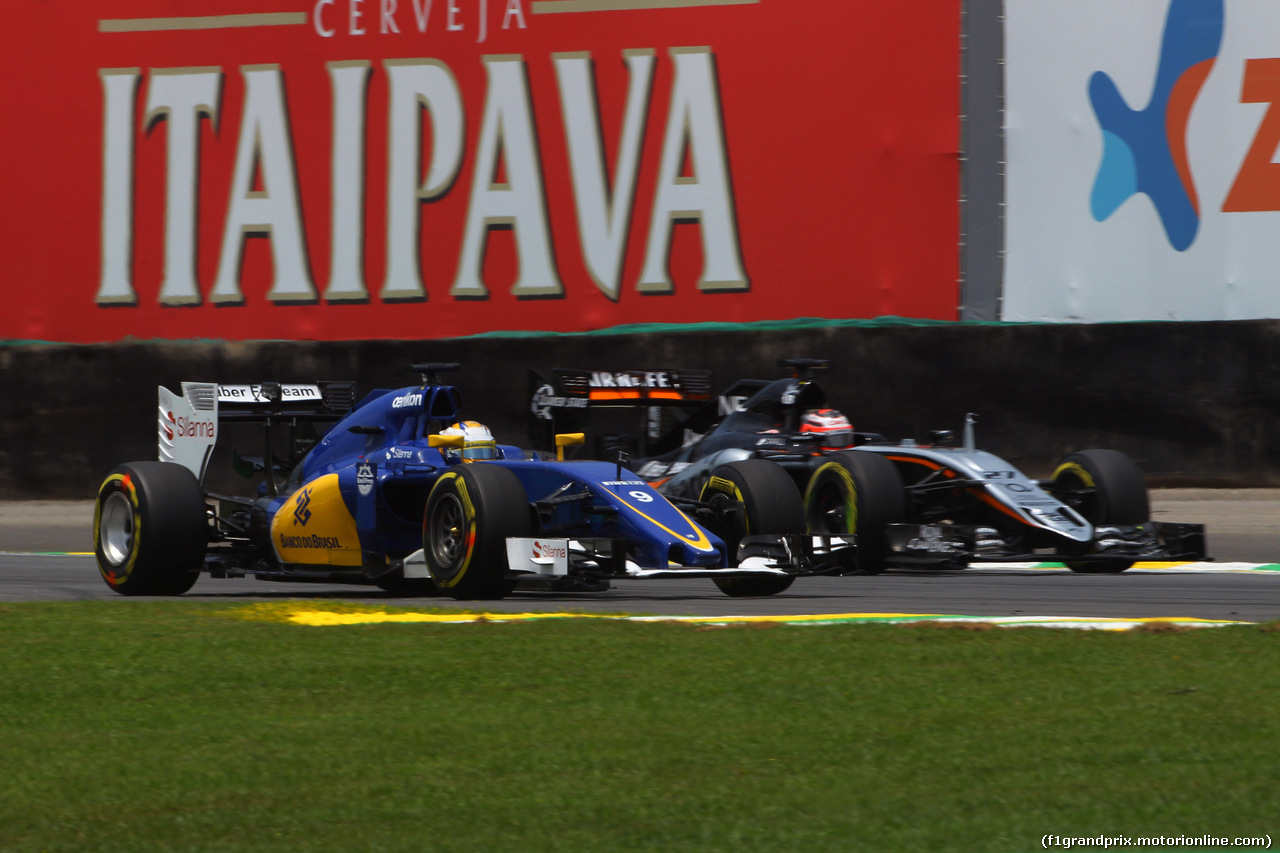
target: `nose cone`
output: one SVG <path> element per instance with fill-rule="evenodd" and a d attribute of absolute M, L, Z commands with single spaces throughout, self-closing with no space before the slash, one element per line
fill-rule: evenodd
<path fill-rule="evenodd" d="M 683 542 L 677 542 L 668 549 L 668 561 L 673 564 L 677 564 L 691 567 L 710 567 L 727 565 L 726 557 L 723 545 L 713 540 L 711 549 L 695 548 Z"/>

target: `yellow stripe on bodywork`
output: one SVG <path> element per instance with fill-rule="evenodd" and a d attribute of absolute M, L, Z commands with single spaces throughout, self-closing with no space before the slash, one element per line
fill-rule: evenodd
<path fill-rule="evenodd" d="M 709 552 L 716 550 L 703 530 L 678 508 L 667 502 L 670 507 L 688 523 L 695 536 L 688 536 L 673 530 L 647 514 L 607 487 L 601 486 L 605 491 L 612 495 L 624 505 L 659 528 L 669 533 L 697 550 Z M 655 500 L 664 501 L 665 499 L 655 493 Z"/>

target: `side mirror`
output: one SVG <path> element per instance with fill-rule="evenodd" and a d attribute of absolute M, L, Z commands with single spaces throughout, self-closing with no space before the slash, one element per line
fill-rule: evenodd
<path fill-rule="evenodd" d="M 465 437 L 461 435 L 445 435 L 433 434 L 428 436 L 428 446 L 435 448 L 445 447 L 448 448 L 460 449 L 464 447 L 465 441 Z"/>
<path fill-rule="evenodd" d="M 947 447 L 954 446 L 955 436 L 953 430 L 930 430 L 927 435 L 930 444 L 941 447 Z"/>
<path fill-rule="evenodd" d="M 557 450 L 557 461 L 564 461 L 564 447 L 568 446 L 585 444 L 585 433 L 565 433 L 565 434 L 555 434 L 555 443 Z"/>

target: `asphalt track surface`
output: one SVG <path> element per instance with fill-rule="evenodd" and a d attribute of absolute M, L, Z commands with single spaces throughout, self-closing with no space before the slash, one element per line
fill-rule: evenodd
<path fill-rule="evenodd" d="M 976 567 L 961 571 L 890 571 L 876 577 L 802 578 L 783 594 L 766 598 L 730 599 L 708 581 L 616 581 L 610 591 L 590 594 L 561 594 L 519 590 L 505 601 L 477 603 L 434 597 L 400 597 L 368 586 L 264 582 L 253 579 L 201 579 L 184 598 L 205 601 L 240 602 L 303 599 L 316 603 L 339 601 L 505 613 L 563 611 L 691 616 L 767 616 L 837 614 L 940 614 L 960 616 L 1040 616 L 1100 618 L 1189 618 L 1264 622 L 1280 619 L 1280 571 L 1131 570 L 1120 575 L 1082 575 L 1063 570 Z M 101 582 L 92 556 L 74 553 L 92 549 L 92 502 L 21 502 L 0 505 L 0 601 L 116 600 L 133 605 L 147 600 L 119 597 Z M 1181 490 L 1152 493 L 1153 515 L 1157 520 L 1201 522 L 1207 524 L 1210 555 L 1221 563 L 1280 564 L 1280 490 Z"/>

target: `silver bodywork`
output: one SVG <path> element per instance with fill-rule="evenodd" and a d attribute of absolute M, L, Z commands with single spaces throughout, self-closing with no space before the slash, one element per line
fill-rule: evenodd
<path fill-rule="evenodd" d="M 1076 542 L 1087 543 L 1095 537 L 1094 526 L 1003 459 L 991 453 L 967 448 L 953 448 L 921 447 L 910 441 L 895 445 L 875 445 L 856 448 L 856 452 L 873 452 L 887 457 L 904 456 L 926 460 L 939 466 L 935 475 L 939 483 L 968 479 L 972 488 L 977 488 L 1026 524 L 1060 535 Z M 956 477 L 948 477 L 947 472 L 954 473 Z"/>

